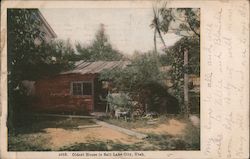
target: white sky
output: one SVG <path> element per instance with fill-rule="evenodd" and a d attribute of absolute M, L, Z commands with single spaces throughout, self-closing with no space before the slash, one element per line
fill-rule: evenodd
<path fill-rule="evenodd" d="M 101 22 L 105 25 L 105 29 L 110 41 L 114 48 L 115 48 L 126 54 L 132 54 L 135 50 L 145 52 L 154 49 L 154 44 L 153 40 L 154 30 L 150 26 L 153 16 L 152 9 L 146 8 L 140 8 L 142 9 L 134 8 L 97 8 L 87 8 L 82 9 L 40 9 L 40 10 L 59 38 L 65 40 L 69 38 L 73 45 L 77 41 L 78 41 L 84 44 L 89 44 L 94 38 L 95 34 L 99 27 Z M 181 38 L 173 33 L 171 34 L 164 35 L 165 41 L 168 47 L 172 45 Z M 158 47 L 162 49 L 162 44 L 158 38 Z"/>

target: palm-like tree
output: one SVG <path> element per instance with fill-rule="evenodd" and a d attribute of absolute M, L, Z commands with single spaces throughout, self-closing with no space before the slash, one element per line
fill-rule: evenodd
<path fill-rule="evenodd" d="M 157 44 L 156 39 L 157 33 L 159 37 L 160 37 L 161 41 L 165 48 L 166 48 L 166 45 L 162 35 L 161 29 L 162 25 L 162 21 L 160 19 L 161 9 L 158 9 L 160 8 L 156 6 L 157 4 L 154 6 L 153 5 L 153 10 L 154 18 L 151 24 L 151 27 L 154 28 L 154 45 L 155 53 L 157 53 Z M 164 7 L 166 4 L 165 2 L 165 4 Z"/>
<path fill-rule="evenodd" d="M 165 48 L 166 48 L 166 45 L 164 40 L 162 36 L 162 33 L 168 33 L 171 31 L 169 30 L 174 31 L 177 35 L 191 38 L 194 37 L 200 37 L 199 31 L 200 27 L 199 15 L 195 13 L 192 9 L 186 8 L 177 9 L 172 11 L 172 9 L 170 8 L 166 8 L 167 3 L 158 7 L 156 5 L 160 3 L 155 3 L 154 7 L 153 5 L 153 10 L 154 18 L 151 24 L 151 27 L 154 28 L 154 41 L 155 53 L 157 57 L 157 48 L 156 35 L 158 34 Z M 184 74 L 184 101 L 185 109 L 187 116 L 189 113 L 189 106 L 188 83 L 188 74 L 186 71 Z M 188 68 L 188 55 L 189 50 L 185 47 L 184 56 L 184 67 Z M 178 28 L 170 28 L 171 21 L 172 22 L 176 22 L 178 25 L 179 23 Z M 184 12 L 184 17 L 177 17 L 174 15 L 178 12 Z M 182 31 L 186 32 L 186 34 L 181 34 Z M 190 34 L 190 32 L 194 33 L 195 34 Z"/>

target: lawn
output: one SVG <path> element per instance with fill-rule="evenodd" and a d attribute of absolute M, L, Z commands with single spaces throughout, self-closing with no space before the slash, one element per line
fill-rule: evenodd
<path fill-rule="evenodd" d="M 128 122 L 122 119 L 116 120 L 118 119 L 104 119 L 106 122 L 125 128 L 135 131 L 143 133 L 148 135 L 148 136 L 144 141 L 148 142 L 152 145 L 154 145 L 148 149 L 153 150 L 199 150 L 200 146 L 200 128 L 193 126 L 189 120 L 180 116 L 170 116 L 168 117 L 164 115 L 160 116 L 160 117 L 152 119 L 143 119 L 130 121 Z"/>
<path fill-rule="evenodd" d="M 128 122 L 120 119 L 106 119 L 103 121 L 138 132 L 145 133 L 148 137 L 143 139 L 139 139 L 111 129 L 102 126 L 89 128 L 79 128 L 79 126 L 83 126 L 96 125 L 96 123 L 90 119 L 69 118 L 57 117 L 33 117 L 25 123 L 20 123 L 17 129 L 8 132 L 8 147 L 9 151 L 84 151 L 105 151 L 110 150 L 114 151 L 127 150 L 131 151 L 136 150 L 199 150 L 199 128 L 192 126 L 189 122 L 185 122 L 185 120 L 178 118 L 168 118 L 163 116 L 153 120 L 154 125 L 148 121 L 150 120 L 142 119 Z"/>
<path fill-rule="evenodd" d="M 52 148 L 45 143 L 47 143 L 51 140 L 51 136 L 48 136 L 48 130 L 77 130 L 78 125 L 79 126 L 88 125 L 92 125 L 96 123 L 89 119 L 70 118 L 60 117 L 55 117 L 35 116 L 27 116 L 27 120 L 21 120 L 17 126 L 16 127 L 16 128 L 8 131 L 8 149 L 11 151 L 15 151 L 42 150 L 40 151 L 49 150 L 53 150 L 53 148 Z"/>

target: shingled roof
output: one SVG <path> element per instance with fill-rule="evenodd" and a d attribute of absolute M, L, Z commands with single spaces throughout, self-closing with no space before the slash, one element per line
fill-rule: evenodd
<path fill-rule="evenodd" d="M 79 61 L 75 63 L 75 68 L 69 71 L 63 72 L 60 74 L 70 74 L 74 73 L 85 74 L 94 74 L 99 73 L 104 70 L 107 69 L 111 70 L 115 68 L 123 68 L 127 66 L 130 62 L 128 61 L 101 61 L 89 62 L 83 61 Z"/>

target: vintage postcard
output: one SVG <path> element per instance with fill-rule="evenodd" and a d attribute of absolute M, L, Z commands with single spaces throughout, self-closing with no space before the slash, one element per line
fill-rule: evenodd
<path fill-rule="evenodd" d="M 1 159 L 14 159 L 77 158 L 81 159 L 140 158 L 248 158 L 249 152 L 249 1 L 245 0 L 233 1 L 202 1 L 194 0 L 186 1 L 182 0 L 172 1 L 149 1 L 1 1 L 1 146 Z"/>

